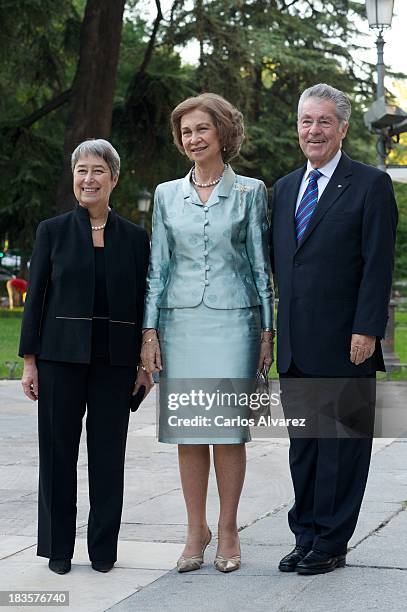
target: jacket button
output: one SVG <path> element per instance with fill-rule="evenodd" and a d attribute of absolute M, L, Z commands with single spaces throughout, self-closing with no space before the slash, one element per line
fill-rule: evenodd
<path fill-rule="evenodd" d="M 294 261 L 294 267 L 298 267 L 301 266 L 301 262 L 298 261 Z"/>
<path fill-rule="evenodd" d="M 209 239 L 209 237 L 205 235 L 204 237 L 204 241 L 207 242 Z"/>
<path fill-rule="evenodd" d="M 203 253 L 205 257 L 208 256 L 208 252 L 206 249 Z"/>
<path fill-rule="evenodd" d="M 205 268 L 206 271 L 209 271 L 210 270 L 210 266 L 208 265 L 206 265 Z"/>
<path fill-rule="evenodd" d="M 204 226 L 205 226 L 209 225 L 209 221 L 207 220 L 204 221 Z"/>
<path fill-rule="evenodd" d="M 207 280 L 205 280 L 205 286 L 208 286 L 209 285 L 209 281 Z"/>
<path fill-rule="evenodd" d="M 208 207 L 206 206 L 204 206 L 203 210 L 205 211 L 203 212 L 208 212 Z"/>

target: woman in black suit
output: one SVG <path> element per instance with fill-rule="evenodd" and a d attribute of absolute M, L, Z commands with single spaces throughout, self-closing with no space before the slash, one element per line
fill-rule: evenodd
<path fill-rule="evenodd" d="M 30 278 L 22 328 L 19 355 L 24 357 L 23 388 L 27 397 L 38 402 L 40 471 L 39 494 L 38 555 L 49 558 L 49 569 L 61 574 L 70 571 L 74 547 L 76 526 L 77 462 L 82 420 L 86 410 L 90 510 L 88 526 L 88 550 L 93 569 L 105 572 L 112 568 L 117 558 L 117 543 L 122 509 L 125 451 L 131 396 L 144 384 L 147 393 L 153 385 L 151 376 L 137 366 L 139 362 L 145 283 L 149 257 L 149 241 L 145 230 L 118 216 L 109 206 L 109 198 L 118 180 L 121 159 L 110 143 L 98 138 L 81 143 L 72 154 L 73 188 L 78 202 L 74 210 L 39 223 L 30 268 Z"/>

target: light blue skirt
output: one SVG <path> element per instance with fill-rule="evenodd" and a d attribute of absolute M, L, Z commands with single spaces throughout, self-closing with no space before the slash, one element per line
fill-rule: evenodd
<path fill-rule="evenodd" d="M 221 428 L 214 424 L 196 427 L 188 427 L 169 424 L 169 416 L 173 424 L 176 416 L 205 416 L 212 419 L 216 411 L 199 407 L 188 413 L 188 407 L 169 407 L 168 396 L 170 392 L 177 394 L 199 388 L 205 392 L 213 393 L 221 380 L 221 388 L 242 392 L 255 378 L 260 348 L 261 326 L 259 307 L 254 307 L 235 309 L 217 309 L 209 308 L 203 303 L 193 308 L 160 309 L 159 332 L 163 368 L 160 379 L 159 442 L 186 444 L 240 444 L 250 440 L 249 427 L 240 425 Z M 240 410 L 241 417 L 247 415 L 247 408 Z M 233 416 L 238 414 L 234 405 Z M 230 412 L 224 415 L 230 416 Z"/>

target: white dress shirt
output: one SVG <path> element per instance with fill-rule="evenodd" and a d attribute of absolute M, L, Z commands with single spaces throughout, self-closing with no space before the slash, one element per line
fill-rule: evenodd
<path fill-rule="evenodd" d="M 342 153 L 341 149 L 339 149 L 335 156 L 326 164 L 318 169 L 323 175 L 318 179 L 318 200 L 319 200 L 328 183 L 334 172 L 338 164 L 341 157 Z M 301 182 L 300 187 L 298 194 L 296 206 L 295 211 L 297 211 L 299 205 L 303 195 L 308 185 L 309 174 L 314 169 L 308 159 L 307 167 Z"/>

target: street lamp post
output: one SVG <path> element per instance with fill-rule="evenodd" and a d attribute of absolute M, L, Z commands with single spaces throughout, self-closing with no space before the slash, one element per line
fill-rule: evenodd
<path fill-rule="evenodd" d="M 377 53 L 377 80 L 376 99 L 379 100 L 385 97 L 384 81 L 385 69 L 383 57 L 384 57 L 384 46 L 385 42 L 381 31 L 379 31 L 376 41 Z M 386 146 L 385 137 L 382 132 L 378 135 L 377 146 L 378 163 L 377 166 L 380 170 L 385 171 L 386 169 Z"/>
<path fill-rule="evenodd" d="M 377 50 L 377 77 L 376 100 L 385 102 L 385 88 L 384 81 L 385 75 L 384 52 L 384 45 L 383 30 L 391 27 L 393 11 L 394 0 L 366 0 L 366 9 L 369 27 L 377 32 L 376 46 Z M 400 363 L 400 359 L 395 353 L 395 310 L 396 302 L 391 295 L 389 306 L 389 317 L 386 332 L 386 337 L 382 342 L 385 364 L 390 369 Z M 378 161 L 377 167 L 386 172 L 386 140 L 384 132 L 384 128 L 382 128 L 378 135 L 377 147 Z"/>
<path fill-rule="evenodd" d="M 366 9 L 369 27 L 377 32 L 376 46 L 377 50 L 377 77 L 376 100 L 379 101 L 385 98 L 385 92 L 384 79 L 385 75 L 384 54 L 384 46 L 385 42 L 383 36 L 383 30 L 391 27 L 393 11 L 394 0 L 366 0 Z M 384 133 L 379 133 L 377 145 L 378 161 L 377 167 L 385 172 L 386 168 L 386 143 Z"/>
<path fill-rule="evenodd" d="M 140 215 L 140 225 L 145 229 L 145 224 L 146 216 L 149 211 L 151 203 L 151 193 L 144 188 L 138 195 L 137 200 L 137 204 Z"/>

